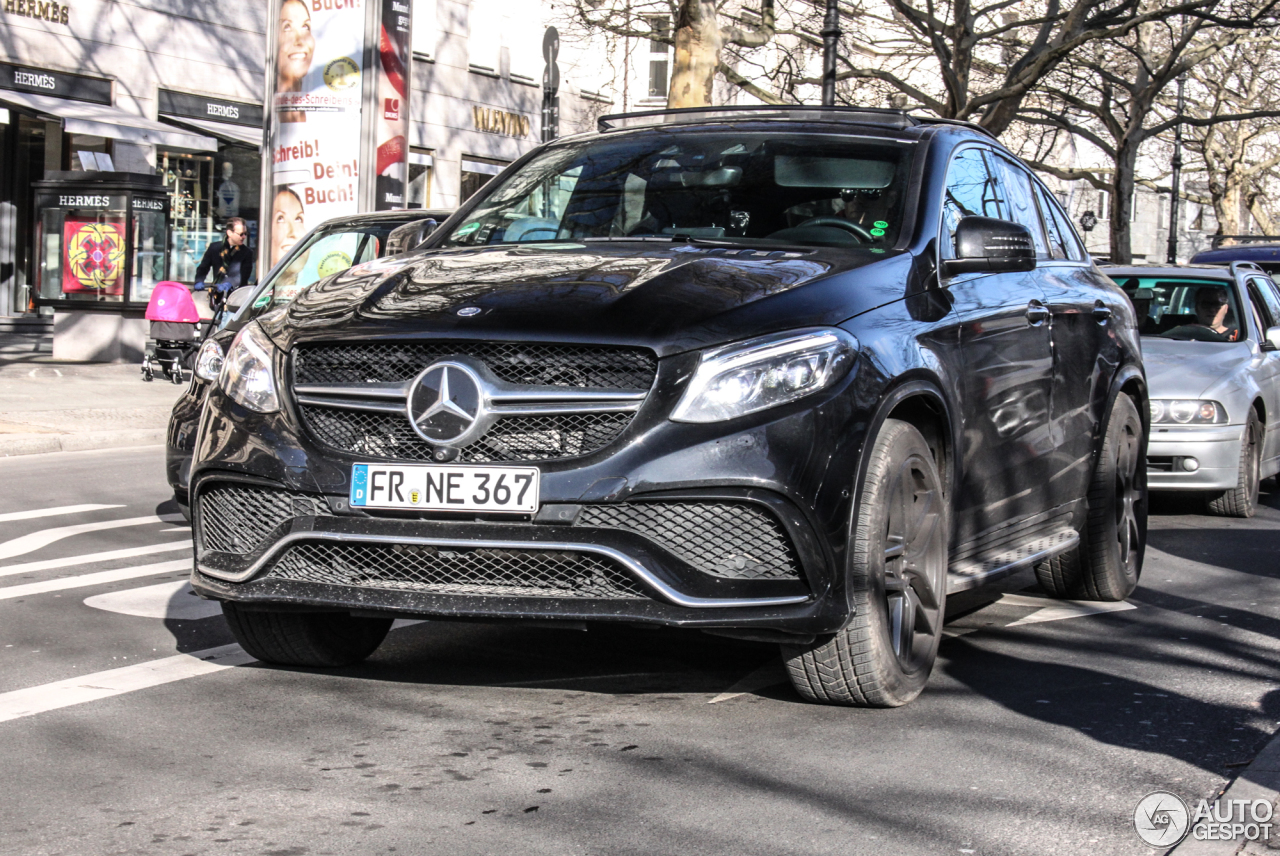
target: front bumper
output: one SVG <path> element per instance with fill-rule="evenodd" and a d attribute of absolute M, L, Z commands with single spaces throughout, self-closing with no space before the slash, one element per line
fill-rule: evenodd
<path fill-rule="evenodd" d="M 1149 436 L 1147 456 L 1149 490 L 1227 490 L 1237 487 L 1241 446 L 1244 430 L 1244 425 L 1170 426 L 1153 425 Z M 1183 462 L 1188 458 L 1196 460 L 1199 468 L 1187 472 Z"/>

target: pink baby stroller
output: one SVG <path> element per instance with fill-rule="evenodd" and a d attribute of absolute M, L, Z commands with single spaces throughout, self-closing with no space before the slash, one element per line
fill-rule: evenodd
<path fill-rule="evenodd" d="M 184 381 L 184 370 L 190 371 L 192 359 L 198 348 L 200 316 L 187 286 L 179 282 L 163 281 L 155 285 L 144 316 L 150 323 L 150 336 L 153 341 L 148 347 L 142 363 L 142 372 L 144 381 L 152 381 L 158 368 L 172 383 L 178 384 Z"/>

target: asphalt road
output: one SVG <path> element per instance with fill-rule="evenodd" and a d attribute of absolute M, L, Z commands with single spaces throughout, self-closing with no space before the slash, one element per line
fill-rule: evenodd
<path fill-rule="evenodd" d="M 219 612 L 187 592 L 188 534 L 166 501 L 161 449 L 39 455 L 0 460 L 0 854 L 522 854 L 1053 854 L 1149 854 L 1131 826 L 1136 801 L 1155 788 L 1211 799 L 1280 725 L 1280 495 L 1250 522 L 1199 517 L 1187 502 L 1158 502 L 1141 586 L 1126 606 L 1099 613 L 1018 593 L 952 621 L 930 687 L 915 703 L 889 712 L 806 705 L 788 687 L 774 647 L 685 632 L 617 628 L 586 631 L 432 622 L 400 626 L 365 665 L 330 673 L 264 668 L 236 649 Z"/>

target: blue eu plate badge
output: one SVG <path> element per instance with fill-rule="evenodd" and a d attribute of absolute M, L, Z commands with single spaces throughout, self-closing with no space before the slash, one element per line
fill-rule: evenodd
<path fill-rule="evenodd" d="M 358 464 L 353 466 L 350 502 L 352 506 L 366 506 L 368 483 L 368 465 Z"/>

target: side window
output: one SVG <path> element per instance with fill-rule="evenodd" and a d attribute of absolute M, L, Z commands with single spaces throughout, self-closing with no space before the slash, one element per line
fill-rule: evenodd
<path fill-rule="evenodd" d="M 1067 258 L 1073 261 L 1084 261 L 1087 255 L 1083 245 L 1079 238 L 1066 213 L 1057 200 L 1048 194 L 1044 193 L 1047 204 L 1048 215 L 1045 220 L 1052 219 L 1066 246 Z"/>
<path fill-rule="evenodd" d="M 994 154 L 989 156 L 994 163 L 996 173 L 1004 187 L 1004 194 L 1009 212 L 1007 218 L 1024 226 L 1030 231 L 1036 250 L 1038 259 L 1048 259 L 1050 255 L 1037 205 L 1033 197 L 1032 184 L 1028 175 L 1019 167 L 1002 155 Z"/>
<path fill-rule="evenodd" d="M 999 186 L 992 177 L 982 150 L 976 147 L 970 147 L 960 151 L 952 160 L 949 166 L 943 204 L 943 229 L 941 254 L 946 258 L 955 258 L 955 232 L 960 219 L 967 216 L 981 216 L 1008 219 L 1007 209 L 999 194 Z"/>
<path fill-rule="evenodd" d="M 1274 282 L 1268 278 L 1254 277 L 1249 280 L 1251 296 L 1258 307 L 1265 323 L 1262 327 L 1263 334 L 1271 326 L 1280 326 L 1280 296 L 1277 292 Z"/>
<path fill-rule="evenodd" d="M 1047 235 L 1050 258 L 1057 260 L 1065 260 L 1071 258 L 1069 239 L 1063 234 L 1061 225 L 1055 216 L 1056 212 L 1055 207 L 1044 188 L 1037 185 L 1035 189 Z"/>

